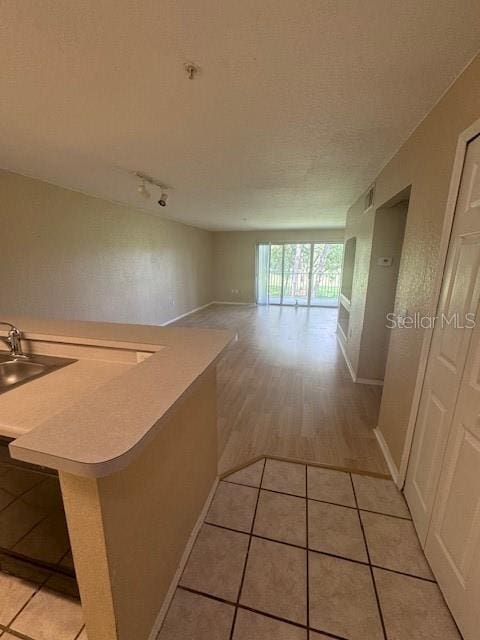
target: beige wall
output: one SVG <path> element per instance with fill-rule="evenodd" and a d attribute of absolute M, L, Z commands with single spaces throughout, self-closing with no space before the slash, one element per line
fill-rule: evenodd
<path fill-rule="evenodd" d="M 162 219 L 134 209 L 8 172 L 0 171 L 1 277 L 0 307 L 3 315 L 17 314 L 131 323 L 158 324 L 212 301 L 212 233 Z"/>
<path fill-rule="evenodd" d="M 480 117 L 480 55 L 472 63 L 377 177 L 373 212 L 363 213 L 363 195 L 348 212 L 346 236 L 357 235 L 357 252 L 351 312 L 352 337 L 349 346 L 352 363 L 357 362 L 361 335 L 372 240 L 374 213 L 376 209 L 389 201 L 408 186 L 412 186 L 396 299 L 396 309 L 428 313 L 434 310 L 432 291 L 438 267 L 438 250 L 458 135 Z M 378 425 L 395 462 L 399 466 L 404 445 L 423 336 L 423 331 L 402 329 L 391 332 L 383 395 Z"/>
<path fill-rule="evenodd" d="M 357 372 L 359 378 L 378 380 L 384 380 L 385 370 L 389 343 L 390 331 L 386 324 L 387 314 L 393 312 L 404 234 L 408 206 L 408 202 L 403 202 L 394 206 L 378 209 L 375 217 L 368 284 Z M 388 257 L 392 259 L 392 265 L 388 267 L 377 265 L 380 257 Z"/>
<path fill-rule="evenodd" d="M 304 230 L 225 232 L 214 232 L 214 299 L 219 301 L 255 303 L 255 247 L 257 242 L 289 242 L 320 241 L 343 242 L 344 229 L 315 229 L 311 230 Z"/>

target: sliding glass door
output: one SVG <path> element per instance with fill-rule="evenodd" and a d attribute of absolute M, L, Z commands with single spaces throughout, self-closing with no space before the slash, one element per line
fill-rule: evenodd
<path fill-rule="evenodd" d="M 259 243 L 257 247 L 257 304 L 271 304 L 309 306 L 337 306 L 340 292 L 341 269 L 343 254 L 343 245 L 328 243 Z"/>
<path fill-rule="evenodd" d="M 305 306 L 309 304 L 309 300 L 311 261 L 311 244 L 301 243 L 295 244 L 284 244 L 283 295 L 281 304 L 290 305 L 300 305 Z"/>
<path fill-rule="evenodd" d="M 310 306 L 331 306 L 338 307 L 341 284 L 342 267 L 343 259 L 343 244 L 329 243 L 315 243 L 313 246 L 312 258 L 311 287 Z"/>

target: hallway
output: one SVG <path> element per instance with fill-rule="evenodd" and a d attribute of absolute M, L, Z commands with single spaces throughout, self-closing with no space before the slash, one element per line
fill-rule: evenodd
<path fill-rule="evenodd" d="M 218 365 L 219 471 L 224 473 L 260 456 L 267 455 L 312 462 L 348 469 L 389 474 L 373 432 L 377 420 L 381 394 L 381 387 L 353 383 L 336 340 L 335 332 L 337 309 L 265 306 L 212 305 L 177 322 L 176 326 L 235 329 L 238 333 L 238 341 L 229 347 Z"/>
<path fill-rule="evenodd" d="M 220 483 L 191 552 L 157 640 L 329 640 L 462 640 L 419 545 L 406 503 L 392 481 L 362 474 L 350 474 L 324 468 L 263 459 L 224 478 Z"/>

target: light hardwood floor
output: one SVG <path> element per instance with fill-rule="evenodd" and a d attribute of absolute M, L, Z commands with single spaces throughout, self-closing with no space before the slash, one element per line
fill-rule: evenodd
<path fill-rule="evenodd" d="M 221 474 L 263 454 L 337 466 L 357 470 L 384 473 L 388 471 L 372 430 L 376 426 L 381 395 L 381 387 L 353 383 L 348 372 L 336 340 L 335 331 L 337 309 L 313 308 L 214 305 L 176 322 L 178 326 L 187 326 L 235 329 L 240 337 L 222 357 L 218 365 L 219 469 Z"/>

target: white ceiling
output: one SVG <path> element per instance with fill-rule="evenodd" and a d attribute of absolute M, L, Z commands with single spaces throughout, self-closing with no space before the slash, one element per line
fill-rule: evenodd
<path fill-rule="evenodd" d="M 77 190 L 148 209 L 157 214 L 209 229 L 343 227 L 347 209 L 479 49 L 480 2 L 473 0 L 193 0 L 2 0 L 0 4 L 0 163 L 2 167 Z M 173 187 L 167 209 L 159 209 L 155 199 L 147 202 L 136 192 L 137 181 L 128 173 L 137 170 L 153 175 Z M 192 60 L 201 67 L 201 76 L 190 82 L 184 74 L 183 63 Z"/>

